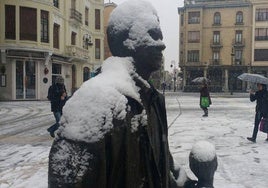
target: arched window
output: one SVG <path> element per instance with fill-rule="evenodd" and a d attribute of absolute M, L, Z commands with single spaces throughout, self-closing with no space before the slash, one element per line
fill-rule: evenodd
<path fill-rule="evenodd" d="M 221 24 L 221 16 L 219 12 L 216 12 L 214 15 L 214 24 L 217 25 Z"/>
<path fill-rule="evenodd" d="M 88 80 L 90 77 L 90 69 L 88 67 L 84 67 L 83 70 L 83 80 L 84 82 Z"/>
<path fill-rule="evenodd" d="M 243 23 L 243 12 L 239 11 L 238 13 L 237 11 L 236 18 L 236 23 L 239 24 Z"/>

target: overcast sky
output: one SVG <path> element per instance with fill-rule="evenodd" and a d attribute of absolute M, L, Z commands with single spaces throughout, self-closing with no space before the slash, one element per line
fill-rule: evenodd
<path fill-rule="evenodd" d="M 165 60 L 165 70 L 171 70 L 170 66 L 172 61 L 175 61 L 176 67 L 177 69 L 178 65 L 178 59 L 179 49 L 178 51 L 179 43 L 179 17 L 178 13 L 177 8 L 183 6 L 183 0 L 147 0 L 147 1 L 151 2 L 157 11 L 160 19 L 160 23 L 163 34 L 164 39 L 162 40 L 166 43 L 166 48 L 164 52 Z M 105 3 L 112 2 L 119 4 L 127 0 L 104 0 Z"/>

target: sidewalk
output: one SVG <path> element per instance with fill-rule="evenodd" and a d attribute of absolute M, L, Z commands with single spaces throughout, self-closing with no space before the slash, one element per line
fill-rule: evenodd
<path fill-rule="evenodd" d="M 231 93 L 229 92 L 210 92 L 211 97 L 216 97 L 233 98 L 249 98 L 249 93 L 245 92 L 234 92 L 231 96 Z M 171 91 L 165 91 L 165 96 L 175 96 L 179 95 L 180 96 L 198 96 L 200 95 L 199 92 L 189 92 L 175 91 L 177 92 Z M 162 93 L 163 92 L 159 90 L 159 92 L 160 92 Z"/>

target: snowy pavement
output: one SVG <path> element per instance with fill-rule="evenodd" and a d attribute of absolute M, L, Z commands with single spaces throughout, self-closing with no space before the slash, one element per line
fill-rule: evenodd
<path fill-rule="evenodd" d="M 194 179 L 194 176 L 189 169 L 189 153 L 194 143 L 201 140 L 206 140 L 215 145 L 218 158 L 218 168 L 215 174 L 214 184 L 215 188 L 268 188 L 268 142 L 265 141 L 266 134 L 259 132 L 257 139 L 257 143 L 251 143 L 245 139 L 247 136 L 251 136 L 253 127 L 255 104 L 250 102 L 246 94 L 212 94 L 212 105 L 209 109 L 209 118 L 202 118 L 203 111 L 199 108 L 199 95 L 196 93 L 176 93 L 166 93 L 167 118 L 170 126 L 169 131 L 169 136 L 170 148 L 175 160 L 186 169 L 188 175 Z M 53 140 L 46 130 L 54 121 L 54 117 L 50 111 L 49 101 L 18 101 L 16 102 L 0 102 L 0 188 L 26 188 L 30 187 L 47 188 L 47 168 L 49 150 Z"/>

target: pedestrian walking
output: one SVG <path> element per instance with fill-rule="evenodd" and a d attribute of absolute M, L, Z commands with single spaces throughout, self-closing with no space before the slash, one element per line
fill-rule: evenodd
<path fill-rule="evenodd" d="M 161 85 L 162 86 L 163 96 L 165 94 L 166 84 L 165 80 Z"/>
<path fill-rule="evenodd" d="M 255 143 L 256 141 L 258 131 L 260 122 L 263 117 L 266 118 L 268 117 L 268 98 L 267 100 L 268 95 L 267 88 L 265 84 L 262 84 L 258 83 L 257 86 L 258 91 L 255 92 L 251 90 L 250 93 L 250 101 L 252 102 L 256 101 L 255 114 L 254 126 L 253 130 L 252 137 L 247 137 L 248 140 Z M 268 134 L 266 140 L 268 141 Z"/>
<path fill-rule="evenodd" d="M 202 82 L 202 85 L 200 89 L 200 107 L 204 112 L 203 118 L 204 117 L 208 117 L 208 108 L 212 103 L 210 95 L 208 88 L 207 82 L 203 81 L 205 82 Z"/>
<path fill-rule="evenodd" d="M 149 2 L 128 0 L 116 7 L 111 14 L 107 32 L 108 43 L 113 56 L 109 58 L 103 63 L 100 74 L 83 84 L 66 104 L 63 115 L 66 123 L 61 127 L 50 151 L 49 159 L 48 183 L 50 188 L 59 187 L 133 187 L 160 188 L 177 187 L 176 181 L 179 175 L 184 180 L 189 180 L 180 168 L 175 168 L 172 157 L 169 150 L 166 113 L 164 97 L 148 82 L 151 74 L 161 68 L 163 61 L 162 52 L 165 48 L 157 14 Z M 182 186 L 185 181 L 181 181 Z"/>
<path fill-rule="evenodd" d="M 56 122 L 50 127 L 47 130 L 50 134 L 51 137 L 55 137 L 55 131 L 58 129 L 60 120 L 61 119 L 63 106 L 65 105 L 67 98 L 67 94 L 66 89 L 64 84 L 64 80 L 61 76 L 57 76 L 59 77 L 56 77 L 55 82 L 49 87 L 48 94 L 47 98 L 48 98 L 51 104 L 51 110 L 53 113 Z"/>

